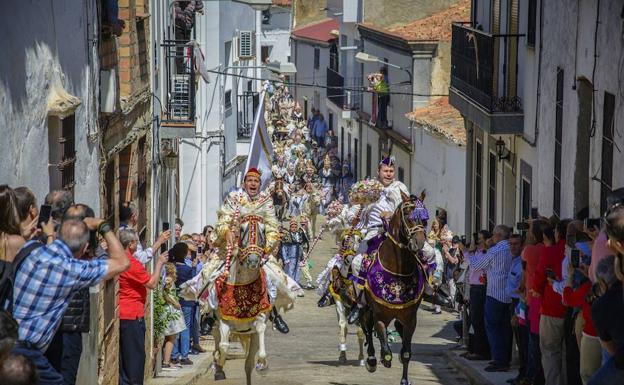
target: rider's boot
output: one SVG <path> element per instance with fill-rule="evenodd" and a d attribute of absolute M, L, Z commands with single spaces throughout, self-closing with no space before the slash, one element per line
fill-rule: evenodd
<path fill-rule="evenodd" d="M 335 302 L 333 298 L 333 297 L 329 291 L 330 290 L 326 290 L 322 297 L 320 299 L 317 304 L 318 307 L 325 307 L 330 305 Z"/>
<path fill-rule="evenodd" d="M 364 312 L 366 305 L 365 299 L 364 298 L 363 291 L 360 291 L 357 297 L 357 301 L 352 307 L 348 316 L 347 320 L 348 324 L 354 324 L 358 322 Z"/>
<path fill-rule="evenodd" d="M 451 299 L 447 296 L 442 294 L 439 290 L 437 290 L 430 294 L 425 291 L 423 294 L 423 300 L 424 300 L 431 303 L 435 305 L 439 305 L 443 307 L 452 307 L 453 303 Z"/>
<path fill-rule="evenodd" d="M 275 307 L 274 307 L 271 312 L 270 318 L 273 322 L 274 327 L 280 332 L 284 334 L 290 333 L 289 332 L 289 328 L 288 326 L 282 318 L 277 311 Z"/>

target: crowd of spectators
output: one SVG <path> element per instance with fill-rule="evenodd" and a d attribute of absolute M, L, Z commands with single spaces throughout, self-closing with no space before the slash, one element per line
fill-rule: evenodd
<path fill-rule="evenodd" d="M 624 384 L 624 328 L 620 325 L 624 315 L 624 297 L 622 287 L 624 274 L 624 188 L 612 192 L 607 201 L 608 210 L 600 220 L 591 220 L 547 218 L 537 216 L 516 225 L 516 232 L 504 225 L 495 226 L 492 232 L 482 231 L 473 235 L 472 242 L 458 242 L 457 246 L 460 250 L 457 267 L 458 304 L 464 309 L 462 320 L 456 323 L 456 329 L 461 336 L 467 332 L 463 340 L 468 350 L 461 355 L 467 360 L 490 361 L 484 370 L 490 372 L 506 372 L 510 370 L 513 353 L 517 356 L 518 374 L 507 382 L 514 384 L 551 385 Z"/>
<path fill-rule="evenodd" d="M 0 184 L 0 323 L 0 383 L 10 385 L 60 385 L 75 384 L 83 347 L 82 335 L 90 331 L 89 288 L 109 279 L 118 278 L 119 332 L 119 384 L 142 384 L 144 379 L 146 330 L 145 309 L 148 290 L 161 290 L 167 306 L 166 325 L 163 337 L 163 370 L 177 370 L 183 365 L 193 365 L 188 355 L 206 352 L 200 344 L 200 336 L 210 333 L 212 318 L 201 320 L 197 302 L 178 299 L 176 288 L 199 271 L 208 258 L 216 257 L 211 226 L 206 226 L 202 233 L 183 234 L 183 221 L 175 220 L 173 248 L 165 250 L 172 231 L 163 231 L 149 247 L 140 238 L 145 229 L 138 229 L 138 208 L 129 202 L 119 207 L 119 227 L 97 217 L 89 206 L 74 202 L 71 192 L 53 191 L 46 195 L 41 209 L 32 191 L 26 187 L 13 188 Z"/>

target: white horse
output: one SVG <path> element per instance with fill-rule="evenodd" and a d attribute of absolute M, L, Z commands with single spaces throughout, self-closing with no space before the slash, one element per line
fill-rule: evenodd
<path fill-rule="evenodd" d="M 339 339 L 340 343 L 339 347 L 340 351 L 339 356 L 339 363 L 343 365 L 347 363 L 347 358 L 346 354 L 347 348 L 347 342 L 348 324 L 347 319 L 353 300 L 348 293 L 349 289 L 348 285 L 352 285 L 352 283 L 348 282 L 342 277 L 337 269 L 332 270 L 332 281 L 330 285 L 334 299 L 339 328 Z M 365 338 L 364 333 L 360 326 L 356 324 L 357 330 L 357 335 L 359 351 L 358 360 L 360 366 L 364 366 L 364 352 L 363 347 Z M 340 288 L 336 294 L 332 288 L 337 286 L 335 280 L 340 282 L 341 290 Z"/>

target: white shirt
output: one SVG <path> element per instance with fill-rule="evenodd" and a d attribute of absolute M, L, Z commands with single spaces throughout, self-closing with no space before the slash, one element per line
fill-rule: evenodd
<path fill-rule="evenodd" d="M 368 229 L 365 239 L 367 240 L 379 233 L 379 229 L 384 225 L 380 215 L 384 211 L 394 212 L 401 203 L 402 201 L 401 192 L 409 196 L 409 192 L 406 186 L 401 181 L 395 181 L 382 190 L 380 197 L 378 201 L 370 205 L 364 210 L 358 228 Z"/>

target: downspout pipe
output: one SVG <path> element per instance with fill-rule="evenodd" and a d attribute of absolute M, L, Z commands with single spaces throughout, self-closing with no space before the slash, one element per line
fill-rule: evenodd
<path fill-rule="evenodd" d="M 532 147 L 535 147 L 537 143 L 539 134 L 539 128 L 541 89 L 540 91 L 541 81 L 541 65 L 542 61 L 543 41 L 543 22 L 544 0 L 540 0 L 539 25 L 539 44 L 538 65 L 536 97 L 536 104 L 535 123 L 534 136 L 531 141 L 525 137 L 527 136 L 523 134 L 522 139 L 526 142 Z"/>

